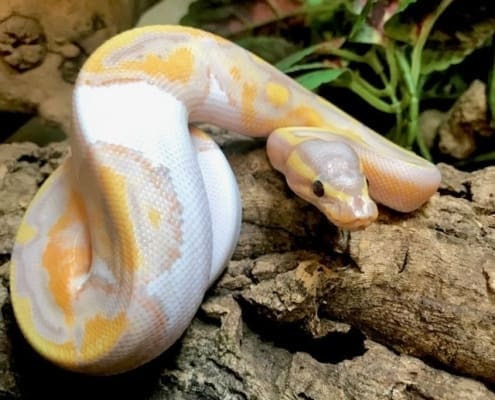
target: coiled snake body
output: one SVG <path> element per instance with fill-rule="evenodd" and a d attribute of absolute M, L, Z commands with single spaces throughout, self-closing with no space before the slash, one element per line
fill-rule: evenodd
<path fill-rule="evenodd" d="M 318 208 L 334 223 L 349 230 L 365 227 L 378 216 L 373 199 L 405 213 L 420 207 L 436 190 L 441 176 L 432 164 L 392 144 L 328 102 L 306 90 L 261 59 L 226 40 L 200 30 L 174 26 L 153 26 L 126 31 L 107 41 L 87 60 L 78 78 L 74 93 L 74 128 L 71 139 L 72 154 L 43 185 L 29 207 L 17 234 L 11 262 L 11 295 L 16 318 L 25 337 L 39 353 L 56 364 L 72 370 L 97 374 L 112 374 L 132 369 L 154 358 L 175 342 L 188 326 L 210 284 L 221 273 L 236 244 L 240 227 L 240 197 L 233 173 L 218 147 L 206 134 L 187 125 L 193 122 L 208 122 L 250 136 L 267 137 L 267 154 L 273 166 L 284 174 L 291 189 Z"/>

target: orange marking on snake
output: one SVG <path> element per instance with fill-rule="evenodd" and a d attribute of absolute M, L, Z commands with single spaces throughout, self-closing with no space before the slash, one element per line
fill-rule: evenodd
<path fill-rule="evenodd" d="M 101 355 L 101 349 L 103 348 L 110 349 L 124 333 L 128 325 L 128 321 L 126 313 L 122 312 L 113 318 L 108 318 L 98 315 L 92 318 L 86 322 L 84 330 L 84 335 L 81 348 L 82 357 L 86 360 L 88 360 Z"/>
<path fill-rule="evenodd" d="M 232 66 L 229 71 L 230 74 L 233 80 L 237 82 L 240 81 L 241 77 L 241 72 L 240 68 L 236 66 Z"/>
<path fill-rule="evenodd" d="M 50 230 L 47 246 L 43 254 L 43 266 L 47 271 L 49 275 L 49 286 L 55 302 L 63 311 L 68 324 L 74 323 L 74 316 L 72 307 L 73 291 L 71 284 L 74 278 L 87 272 L 90 265 L 90 249 L 86 247 L 74 247 L 71 239 L 70 230 L 74 228 L 78 225 L 84 225 L 86 218 L 81 197 L 73 191 L 63 213 L 58 220 Z M 84 229 L 82 234 L 88 234 Z"/>
<path fill-rule="evenodd" d="M 325 126 L 325 122 L 323 117 L 313 108 L 306 106 L 301 105 L 293 109 L 288 113 L 287 118 L 290 122 L 295 121 L 299 124 L 306 126 L 321 126 L 319 127 Z"/>
<path fill-rule="evenodd" d="M 190 80 L 194 70 L 194 57 L 190 49 L 186 48 L 178 48 L 170 53 L 165 59 L 155 54 L 148 54 L 144 60 L 130 61 L 122 62 L 119 68 L 121 68 L 138 73 L 144 73 L 156 77 L 163 77 L 168 80 L 174 82 L 186 83 Z"/>
<path fill-rule="evenodd" d="M 85 64 L 84 71 L 92 73 L 100 73 L 108 71 L 109 67 L 106 62 L 110 56 L 121 50 L 132 46 L 147 36 L 138 30 L 129 30 L 114 38 L 113 42 L 108 42 L 101 45 L 97 52 L 90 57 Z M 203 38 L 207 38 L 219 44 L 229 44 L 230 42 L 223 38 L 203 31 L 187 27 L 181 27 L 179 29 L 169 26 L 153 26 L 154 32 L 149 37 L 155 37 L 159 34 L 162 34 L 164 38 L 175 36 L 179 38 L 189 39 L 192 37 Z"/>
<path fill-rule="evenodd" d="M 134 179 L 145 183 L 150 190 L 152 188 L 160 193 L 163 203 L 168 208 L 160 217 L 159 224 L 154 225 L 154 229 L 166 229 L 169 233 L 169 243 L 165 252 L 168 257 L 167 262 L 167 269 L 181 256 L 180 246 L 183 241 L 181 225 L 182 206 L 173 188 L 168 171 L 162 169 L 158 169 L 138 152 L 123 146 L 105 143 L 98 143 L 95 147 L 96 152 L 104 158 L 103 164 L 115 163 L 115 168 L 119 169 L 121 164 L 136 164 Z M 111 219 L 121 221 L 126 224 L 125 235 L 120 238 L 121 243 L 126 243 L 126 254 L 122 254 L 124 259 L 133 259 L 136 266 L 142 264 L 138 245 L 134 239 L 135 235 L 133 223 L 130 218 L 133 214 L 129 208 L 127 201 L 127 186 L 126 177 L 117 173 L 111 168 L 107 166 L 105 171 L 107 175 L 104 179 L 103 185 L 106 193 L 111 194 L 109 198 L 112 203 L 118 201 L 119 218 L 114 214 Z M 129 267 L 133 264 L 128 262 Z"/>
<path fill-rule="evenodd" d="M 258 92 L 256 84 L 244 83 L 242 89 L 242 105 L 241 116 L 244 124 L 249 127 L 254 123 L 255 113 L 255 103 L 257 92 Z"/>

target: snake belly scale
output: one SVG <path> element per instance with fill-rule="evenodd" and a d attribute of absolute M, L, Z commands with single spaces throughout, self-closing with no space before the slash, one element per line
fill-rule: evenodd
<path fill-rule="evenodd" d="M 40 354 L 63 368 L 93 374 L 113 374 L 130 370 L 158 356 L 178 339 L 190 323 L 209 285 L 218 277 L 231 256 L 239 235 L 241 214 L 240 198 L 234 175 L 217 145 L 203 132 L 188 125 L 194 122 L 207 122 L 253 137 L 267 137 L 267 154 L 273 166 L 284 174 L 291 189 L 321 210 L 334 223 L 346 229 L 362 229 L 377 217 L 376 201 L 406 213 L 424 204 L 437 188 L 441 177 L 434 165 L 393 144 L 320 97 L 308 91 L 259 58 L 228 41 L 201 30 L 176 26 L 150 26 L 124 32 L 107 41 L 91 55 L 81 70 L 75 86 L 73 101 L 74 128 L 70 138 L 72 154 L 44 183 L 29 206 L 16 237 L 11 264 L 11 295 L 16 319 L 25 337 Z"/>

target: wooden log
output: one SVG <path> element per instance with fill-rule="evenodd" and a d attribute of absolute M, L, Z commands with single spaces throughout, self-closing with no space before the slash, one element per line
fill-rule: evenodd
<path fill-rule="evenodd" d="M 63 395 L 58 388 L 41 389 L 36 383 L 49 379 L 61 380 L 81 389 L 79 395 L 84 396 L 95 390 L 105 393 L 167 398 L 354 399 L 424 398 L 435 399 L 495 399 L 493 388 L 495 373 L 494 275 L 495 261 L 495 168 L 491 167 L 472 173 L 464 173 L 442 164 L 443 183 L 440 191 L 421 210 L 405 215 L 381 208 L 379 220 L 364 231 L 348 234 L 333 227 L 310 205 L 294 196 L 288 189 L 281 175 L 273 170 L 267 162 L 262 141 L 217 135 L 233 167 L 240 185 L 244 214 L 240 241 L 228 268 L 208 294 L 200 313 L 179 343 L 154 362 L 127 375 L 104 380 L 74 375 L 50 366 L 38 357 L 22 339 L 13 321 L 7 296 L 0 296 L 6 328 L 0 330 L 0 341 L 7 384 L 0 381 L 0 388 L 16 397 L 30 394 Z M 0 213 L 2 274 L 6 283 L 8 275 L 8 259 L 14 233 L 26 206 L 39 185 L 65 155 L 63 143 L 42 148 L 28 144 L 0 145 Z"/>

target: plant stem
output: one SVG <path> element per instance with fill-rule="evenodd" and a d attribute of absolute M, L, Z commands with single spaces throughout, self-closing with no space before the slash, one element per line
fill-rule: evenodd
<path fill-rule="evenodd" d="M 418 110 L 416 110 L 416 116 L 415 124 L 414 130 L 415 128 L 415 139 L 419 150 L 421 155 L 428 160 L 431 161 L 432 157 L 430 152 L 424 140 L 423 132 L 418 132 L 419 126 L 419 100 L 418 103 Z M 417 87 L 418 93 L 421 93 L 424 85 L 426 81 L 426 76 L 422 75 L 420 78 Z"/>
<path fill-rule="evenodd" d="M 337 85 L 341 86 L 346 87 L 354 92 L 371 105 L 377 109 L 383 112 L 390 113 L 395 113 L 395 108 L 390 104 L 382 100 L 369 91 L 362 83 L 362 81 L 358 80 L 354 75 L 349 81 L 344 84 L 339 84 L 339 80 L 335 81 Z"/>
<path fill-rule="evenodd" d="M 383 96 L 389 95 L 389 92 L 387 87 L 382 88 L 378 88 L 371 84 L 360 76 L 359 73 L 353 73 L 353 78 L 357 80 L 360 85 L 362 86 L 371 93 L 378 98 L 385 97 Z"/>
<path fill-rule="evenodd" d="M 393 93 L 396 94 L 399 73 L 397 63 L 397 61 L 395 57 L 395 53 L 396 49 L 394 41 L 388 39 L 385 45 L 385 55 L 389 70 L 389 74 L 390 78 L 388 82 Z"/>
<path fill-rule="evenodd" d="M 431 31 L 436 21 L 443 12 L 454 0 L 442 0 L 440 4 L 435 11 L 423 20 L 419 36 L 413 48 L 411 56 L 411 63 L 409 79 L 405 79 L 411 97 L 409 107 L 409 118 L 407 138 L 407 147 L 410 148 L 416 140 L 420 151 L 424 157 L 431 159 L 431 156 L 425 144 L 421 134 L 417 131 L 418 127 L 419 113 L 419 100 L 423 79 L 421 79 L 421 73 L 422 55 L 424 47 Z"/>
<path fill-rule="evenodd" d="M 395 109 L 395 117 L 396 123 L 393 135 L 393 139 L 395 142 L 399 142 L 400 135 L 403 128 L 402 105 L 397 96 L 399 77 L 399 69 L 395 55 L 396 49 L 395 42 L 385 37 L 385 42 L 384 46 L 385 52 L 385 58 L 388 66 L 389 78 L 386 82 L 385 85 L 389 92 L 391 103 Z"/>
<path fill-rule="evenodd" d="M 417 84 L 421 70 L 422 54 L 425 44 L 432 29 L 435 23 L 438 18 L 443 12 L 454 0 L 442 0 L 440 4 L 432 14 L 425 18 L 422 24 L 419 36 L 416 43 L 413 47 L 412 55 L 411 60 L 411 67 L 412 79 L 415 84 Z"/>
<path fill-rule="evenodd" d="M 393 131 L 393 133 L 390 138 L 394 141 L 394 142 L 399 143 L 403 126 L 402 110 L 401 110 L 399 106 L 399 110 L 395 113 L 395 119 L 396 121 L 395 128 Z"/>

